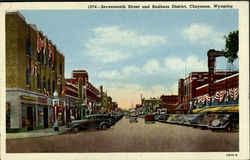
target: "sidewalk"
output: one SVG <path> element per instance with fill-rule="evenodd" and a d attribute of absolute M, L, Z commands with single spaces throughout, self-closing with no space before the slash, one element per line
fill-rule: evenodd
<path fill-rule="evenodd" d="M 59 131 L 58 133 L 54 133 L 53 130 L 53 128 L 49 128 L 38 130 L 25 132 L 17 133 L 6 133 L 6 139 L 15 139 L 28 138 L 41 137 L 48 136 L 57 135 L 65 133 L 69 131 L 69 128 L 66 128 L 66 126 L 61 126 L 59 127 Z"/>

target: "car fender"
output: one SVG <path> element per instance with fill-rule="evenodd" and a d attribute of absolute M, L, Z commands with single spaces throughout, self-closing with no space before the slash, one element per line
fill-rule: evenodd
<path fill-rule="evenodd" d="M 106 122 L 101 122 L 100 125 L 100 127 L 104 124 L 108 125 L 109 128 L 111 125 L 110 123 Z"/>

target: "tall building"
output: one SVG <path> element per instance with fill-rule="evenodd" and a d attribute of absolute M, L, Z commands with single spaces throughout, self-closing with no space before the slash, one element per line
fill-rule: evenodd
<path fill-rule="evenodd" d="M 67 84 L 72 84 L 72 85 L 77 87 L 78 89 L 78 100 L 77 100 L 75 108 L 73 108 L 74 112 L 77 112 L 77 119 L 82 119 L 86 114 L 90 114 L 97 113 L 98 109 L 99 99 L 99 90 L 90 83 L 88 79 L 88 72 L 84 70 L 73 70 L 72 74 L 72 78 L 68 78 L 65 80 Z"/>
<path fill-rule="evenodd" d="M 58 117 L 59 123 L 63 124 L 65 121 L 65 103 L 64 99 L 60 94 L 64 88 L 64 65 L 65 57 L 47 37 L 42 32 L 38 30 L 34 24 L 28 24 L 23 16 L 18 12 L 8 12 L 6 15 L 6 79 L 6 103 L 7 105 L 6 122 L 8 130 L 23 130 L 23 131 L 49 127 L 53 125 L 56 116 Z M 52 102 L 54 97 L 53 94 L 55 91 L 59 93 L 59 101 L 57 109 L 57 115 L 55 116 L 54 108 Z"/>

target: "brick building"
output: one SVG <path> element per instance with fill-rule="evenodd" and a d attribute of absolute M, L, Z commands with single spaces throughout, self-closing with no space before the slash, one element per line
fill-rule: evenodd
<path fill-rule="evenodd" d="M 184 79 L 179 79 L 178 84 L 178 105 L 175 110 L 181 113 L 188 113 L 193 109 L 189 107 L 193 106 L 193 104 L 197 97 L 197 92 L 196 88 L 197 88 L 204 85 L 208 85 L 209 81 L 209 79 L 208 72 L 191 72 L 188 77 L 187 77 Z M 223 78 L 239 73 L 236 71 L 230 72 L 218 71 L 219 72 L 215 72 L 215 79 L 218 80 L 223 79 Z"/>
<path fill-rule="evenodd" d="M 7 128 L 10 129 L 23 130 L 23 131 L 49 127 L 53 125 L 55 119 L 54 108 L 52 104 L 53 94 L 56 91 L 61 93 L 64 87 L 64 65 L 65 57 L 56 47 L 42 32 L 38 30 L 34 24 L 28 24 L 23 16 L 18 12 L 8 12 L 6 15 L 6 58 L 6 103 L 8 107 L 6 114 L 6 120 Z M 57 108 L 57 116 L 59 119 L 59 123 L 65 123 L 65 105 L 64 98 L 60 97 L 59 105 Z"/>
<path fill-rule="evenodd" d="M 77 112 L 76 118 L 77 116 L 78 118 L 76 119 L 81 119 L 87 114 L 92 114 L 98 112 L 99 108 L 99 90 L 90 83 L 88 79 L 88 75 L 87 71 L 83 70 L 73 70 L 72 74 L 72 78 L 69 78 L 65 79 L 66 83 L 71 84 L 74 86 L 76 86 L 78 89 L 78 99 L 77 101 L 73 112 Z"/>

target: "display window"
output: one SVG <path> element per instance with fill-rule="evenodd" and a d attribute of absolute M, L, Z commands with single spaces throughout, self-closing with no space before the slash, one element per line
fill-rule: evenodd
<path fill-rule="evenodd" d="M 43 126 L 44 124 L 44 118 L 43 113 L 44 115 L 43 108 L 42 106 L 37 106 L 37 111 L 38 121 L 37 126 Z"/>

